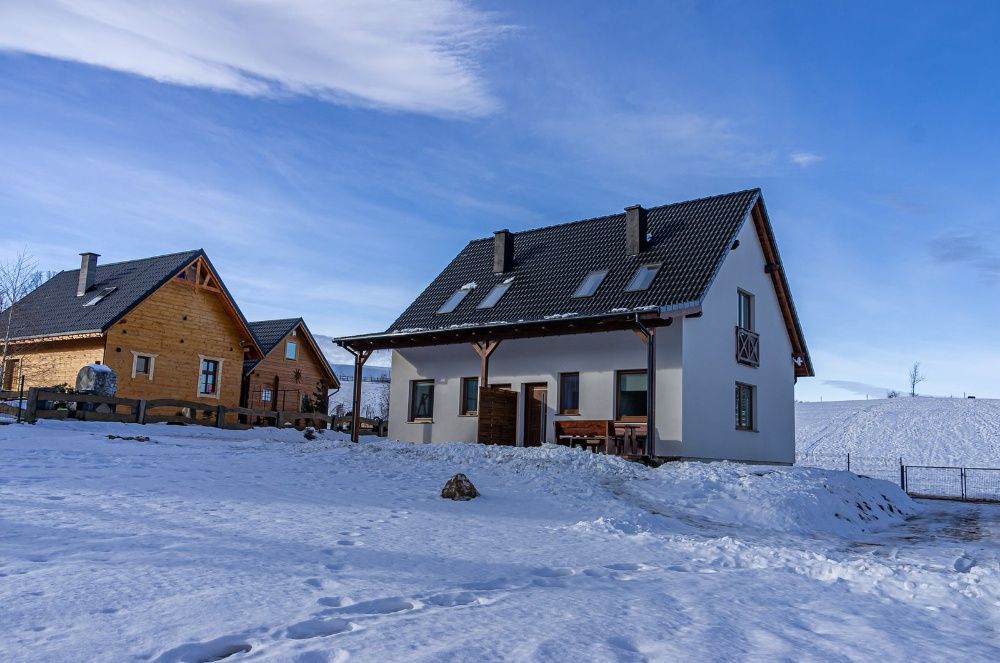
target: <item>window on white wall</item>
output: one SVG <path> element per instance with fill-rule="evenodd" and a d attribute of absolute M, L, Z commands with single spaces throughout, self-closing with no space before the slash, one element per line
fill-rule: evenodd
<path fill-rule="evenodd" d="M 740 328 L 749 331 L 754 331 L 754 295 L 741 289 L 738 292 L 738 324 Z"/>
<path fill-rule="evenodd" d="M 756 386 L 737 382 L 735 388 L 735 404 L 736 430 L 752 431 L 756 431 L 756 418 L 755 416 Z"/>
<path fill-rule="evenodd" d="M 415 422 L 432 420 L 433 416 L 434 396 L 434 380 L 416 380 L 411 382 L 410 403 L 410 413 L 409 420 Z"/>

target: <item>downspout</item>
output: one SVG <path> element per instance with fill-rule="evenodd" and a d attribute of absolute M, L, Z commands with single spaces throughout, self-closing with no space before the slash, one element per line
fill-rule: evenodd
<path fill-rule="evenodd" d="M 646 456 L 652 458 L 655 454 L 655 430 L 655 400 L 656 378 L 656 359 L 655 330 L 648 327 L 640 320 L 640 316 L 637 312 L 634 319 L 636 327 L 645 339 L 647 350 L 647 427 L 646 450 Z"/>

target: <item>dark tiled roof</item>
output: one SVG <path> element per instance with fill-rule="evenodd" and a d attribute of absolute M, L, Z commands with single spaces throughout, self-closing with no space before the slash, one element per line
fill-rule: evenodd
<path fill-rule="evenodd" d="M 248 322 L 249 328 L 256 338 L 263 354 L 267 355 L 296 325 L 302 321 L 301 317 L 300 318 L 271 320 Z"/>
<path fill-rule="evenodd" d="M 676 306 L 701 301 L 737 232 L 759 194 L 759 188 L 647 209 L 648 233 L 652 236 L 645 251 L 636 256 L 627 256 L 625 212 L 617 214 L 514 233 L 514 270 L 500 275 L 493 273 L 493 237 L 471 241 L 389 328 L 386 333 L 544 320 L 548 318 L 603 315 L 642 308 Z M 627 293 L 626 287 L 640 265 L 657 262 L 663 265 L 648 290 Z M 609 273 L 594 295 L 585 299 L 571 296 L 589 271 L 608 269 Z M 515 280 L 509 290 L 492 309 L 475 308 L 493 286 L 512 276 Z M 437 315 L 436 311 L 458 288 L 473 281 L 478 285 L 452 313 Z"/>
<path fill-rule="evenodd" d="M 12 339 L 104 331 L 155 290 L 203 253 L 201 249 L 116 263 L 98 264 L 94 284 L 83 297 L 76 294 L 80 270 L 73 270 L 60 272 L 15 304 L 11 333 Z M 83 306 L 102 290 L 114 287 L 113 291 L 93 306 Z"/>

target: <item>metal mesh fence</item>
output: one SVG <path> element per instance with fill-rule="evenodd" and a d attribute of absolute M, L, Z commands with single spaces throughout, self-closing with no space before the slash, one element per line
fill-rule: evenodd
<path fill-rule="evenodd" d="M 849 470 L 859 475 L 889 481 L 904 488 L 911 496 L 965 500 L 1000 501 L 1000 468 L 967 468 L 952 466 L 932 466 L 904 465 L 903 460 L 898 458 L 831 453 L 823 454 L 806 453 L 797 456 L 796 465 L 836 470 Z"/>

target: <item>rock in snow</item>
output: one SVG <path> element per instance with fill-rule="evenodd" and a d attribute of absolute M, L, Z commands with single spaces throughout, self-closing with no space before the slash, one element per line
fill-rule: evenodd
<path fill-rule="evenodd" d="M 472 499 L 478 497 L 479 493 L 470 480 L 463 473 L 458 473 L 448 480 L 441 492 L 441 497 L 458 501 L 463 501 Z"/>

